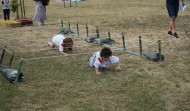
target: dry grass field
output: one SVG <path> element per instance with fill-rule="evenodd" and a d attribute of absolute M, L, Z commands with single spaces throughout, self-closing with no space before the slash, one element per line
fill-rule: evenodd
<path fill-rule="evenodd" d="M 11 69 L 18 69 L 19 64 L 21 57 L 25 58 L 21 71 L 24 75 L 25 79 L 22 83 L 12 84 L 0 73 L 0 111 L 90 111 L 190 111 L 190 18 L 190 3 L 186 1 L 187 9 L 183 12 L 179 10 L 179 15 L 176 21 L 176 27 L 179 37 L 178 39 L 167 35 L 169 19 L 165 4 L 165 0 L 86 0 L 82 2 L 78 2 L 76 7 L 74 1 L 71 8 L 67 2 L 65 9 L 63 2 L 56 2 L 52 0 L 47 8 L 47 17 L 46 26 L 42 27 L 35 21 L 33 26 L 15 27 L 5 27 L 0 24 L 0 56 L 2 53 L 2 49 L 6 44 L 7 47 L 2 67 L 4 68 L 8 67 L 9 60 L 11 56 L 12 51 L 15 51 L 15 55 Z M 64 36 L 71 37 L 74 41 L 73 55 L 67 56 L 61 56 L 57 49 L 54 50 L 47 46 L 47 41 L 52 39 L 61 29 L 60 19 L 64 21 L 64 27 L 68 29 L 68 21 L 70 21 L 72 30 L 76 32 L 76 24 L 78 21 L 79 27 L 80 35 L 86 38 L 86 32 L 85 25 L 88 24 L 89 28 L 89 35 L 95 35 L 96 26 L 98 26 L 100 33 L 100 37 L 107 37 L 107 31 L 110 30 L 112 39 L 117 42 L 112 45 L 123 48 L 122 37 L 122 31 L 125 36 L 126 46 L 127 50 L 139 53 L 139 45 L 138 37 L 142 36 L 143 52 L 158 52 L 158 45 L 157 41 L 161 40 L 162 53 L 165 57 L 165 60 L 161 62 L 154 62 L 147 59 L 114 49 L 112 49 L 114 55 L 120 58 L 122 71 L 116 71 L 114 64 L 100 75 L 96 75 L 94 69 L 89 67 L 89 59 L 95 51 L 101 50 L 105 46 L 101 46 L 94 43 L 87 43 L 83 39 L 67 35 Z M 32 20 L 35 10 L 35 3 L 31 0 L 25 0 L 26 17 Z M 3 20 L 3 13 L 0 9 L 0 20 Z M 17 16 L 11 12 L 11 20 Z M 183 32 L 187 29 L 187 35 Z M 0 7 L 2 9 L 2 4 Z"/>

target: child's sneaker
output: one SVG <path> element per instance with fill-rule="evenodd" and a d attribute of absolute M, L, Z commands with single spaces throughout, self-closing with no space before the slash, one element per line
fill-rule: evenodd
<path fill-rule="evenodd" d="M 178 35 L 175 31 L 174 36 L 174 37 L 178 38 Z"/>
<path fill-rule="evenodd" d="M 173 36 L 173 33 L 170 31 L 168 31 L 168 35 Z"/>

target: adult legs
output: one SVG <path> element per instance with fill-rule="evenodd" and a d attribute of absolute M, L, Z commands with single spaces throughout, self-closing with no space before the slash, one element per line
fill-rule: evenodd
<path fill-rule="evenodd" d="M 45 26 L 45 22 L 43 21 L 39 21 L 41 22 L 41 26 Z"/>
<path fill-rule="evenodd" d="M 4 20 L 8 20 L 6 19 L 10 20 L 10 9 L 3 9 L 4 19 Z"/>
<path fill-rule="evenodd" d="M 5 21 L 6 19 L 6 9 L 3 9 L 4 19 Z"/>
<path fill-rule="evenodd" d="M 173 31 L 175 33 L 176 32 L 175 27 L 175 21 L 176 17 L 171 17 L 173 18 L 170 18 L 169 31 Z"/>
<path fill-rule="evenodd" d="M 7 17 L 9 21 L 10 19 L 10 9 L 7 9 Z"/>

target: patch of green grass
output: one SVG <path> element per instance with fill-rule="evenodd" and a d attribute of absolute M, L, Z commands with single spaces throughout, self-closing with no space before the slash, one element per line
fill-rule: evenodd
<path fill-rule="evenodd" d="M 155 3 L 151 0 L 87 0 L 83 2 L 78 2 L 78 7 L 69 7 L 63 8 L 63 2 L 51 2 L 46 11 L 48 19 L 45 23 L 58 22 L 62 18 L 64 22 L 64 28 L 68 26 L 68 21 L 71 21 L 72 29 L 76 32 L 76 22 L 78 22 L 80 27 L 81 35 L 86 37 L 85 29 L 85 25 L 93 26 L 98 26 L 100 31 L 100 36 L 107 36 L 107 30 L 111 30 L 111 36 L 117 43 L 112 45 L 122 47 L 121 34 L 124 31 L 127 49 L 132 51 L 139 52 L 138 42 L 136 38 L 141 35 L 143 39 L 143 52 L 155 47 L 152 51 L 157 51 L 155 41 L 162 40 L 162 53 L 165 57 L 165 60 L 161 62 L 153 62 L 143 58 L 123 52 L 112 50 L 114 55 L 120 57 L 122 71 L 115 71 L 116 65 L 110 65 L 109 69 L 102 71 L 102 75 L 95 75 L 95 69 L 89 67 L 89 59 L 93 53 L 85 55 L 68 56 L 31 60 L 25 60 L 21 71 L 25 77 L 24 82 L 13 85 L 0 73 L 0 110 L 7 111 L 7 110 L 24 111 L 32 110 L 47 111 L 57 110 L 74 111 L 78 110 L 85 111 L 127 111 L 125 110 L 134 111 L 138 110 L 145 111 L 149 110 L 154 111 L 182 111 L 190 109 L 189 94 L 190 77 L 189 72 L 190 63 L 189 40 L 184 34 L 184 29 L 190 30 L 187 23 L 189 22 L 189 8 L 184 12 L 179 11 L 179 15 L 176 21 L 176 29 L 180 36 L 180 39 L 175 39 L 167 36 L 167 31 L 169 20 L 166 9 L 165 2 L 159 0 Z M 13 50 L 25 52 L 16 52 L 11 69 L 18 69 L 20 58 L 24 57 L 25 59 L 42 57 L 59 56 L 58 50 L 51 50 L 46 46 L 47 40 L 51 40 L 51 38 L 61 30 L 60 24 L 48 25 L 44 27 L 37 27 L 38 22 L 34 22 L 34 26 L 29 26 L 13 28 L 5 27 L 0 26 L 0 31 L 10 30 L 12 31 L 0 34 L 0 56 L 4 45 L 17 47 L 8 47 L 2 64 L 3 68 L 7 68 L 11 55 L 8 51 L 12 52 Z M 84 40 L 72 37 L 76 46 L 73 50 L 74 53 L 81 53 L 94 52 L 102 49 L 104 47 L 91 43 L 81 42 Z M 31 1 L 25 1 L 27 18 L 33 18 L 35 9 L 35 2 Z M 89 28 L 90 35 L 95 35 L 96 28 Z M 16 16 L 11 12 L 11 20 Z M 45 51 L 37 51 L 42 49 L 48 49 Z M 35 45 L 28 48 L 27 45 Z M 38 45 L 46 45 L 44 46 L 36 46 Z M 185 4 L 189 7 L 189 4 Z M 0 15 L 2 18 L 2 12 Z M 71 37 L 67 35 L 65 37 Z"/>
<path fill-rule="evenodd" d="M 20 84 L 14 85 L 10 83 L 6 83 L 9 81 L 3 80 L 5 81 L 0 81 L 2 82 L 0 92 L 1 92 L 0 99 L 1 100 L 0 103 L 0 109 L 3 110 L 10 110 L 19 109 L 20 107 L 20 102 L 23 101 L 21 102 L 26 102 L 27 98 L 27 93 L 25 91 L 21 91 L 18 86 Z"/>

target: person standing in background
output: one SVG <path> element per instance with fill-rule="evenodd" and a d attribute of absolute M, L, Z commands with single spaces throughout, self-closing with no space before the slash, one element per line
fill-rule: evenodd
<path fill-rule="evenodd" d="M 168 35 L 173 36 L 177 38 L 178 38 L 178 34 L 176 33 L 175 26 L 175 19 L 177 18 L 179 9 L 179 0 L 166 0 L 166 5 L 170 19 L 169 28 Z M 185 6 L 184 0 L 182 0 L 182 5 Z"/>
<path fill-rule="evenodd" d="M 35 15 L 33 19 L 33 21 L 40 21 L 41 23 L 40 27 L 41 26 L 45 26 L 45 20 L 47 20 L 46 13 L 46 6 L 42 4 L 42 0 L 32 0 L 35 1 Z"/>
<path fill-rule="evenodd" d="M 10 11 L 9 0 L 2 0 L 3 9 L 4 19 L 5 20 L 10 20 Z"/>

